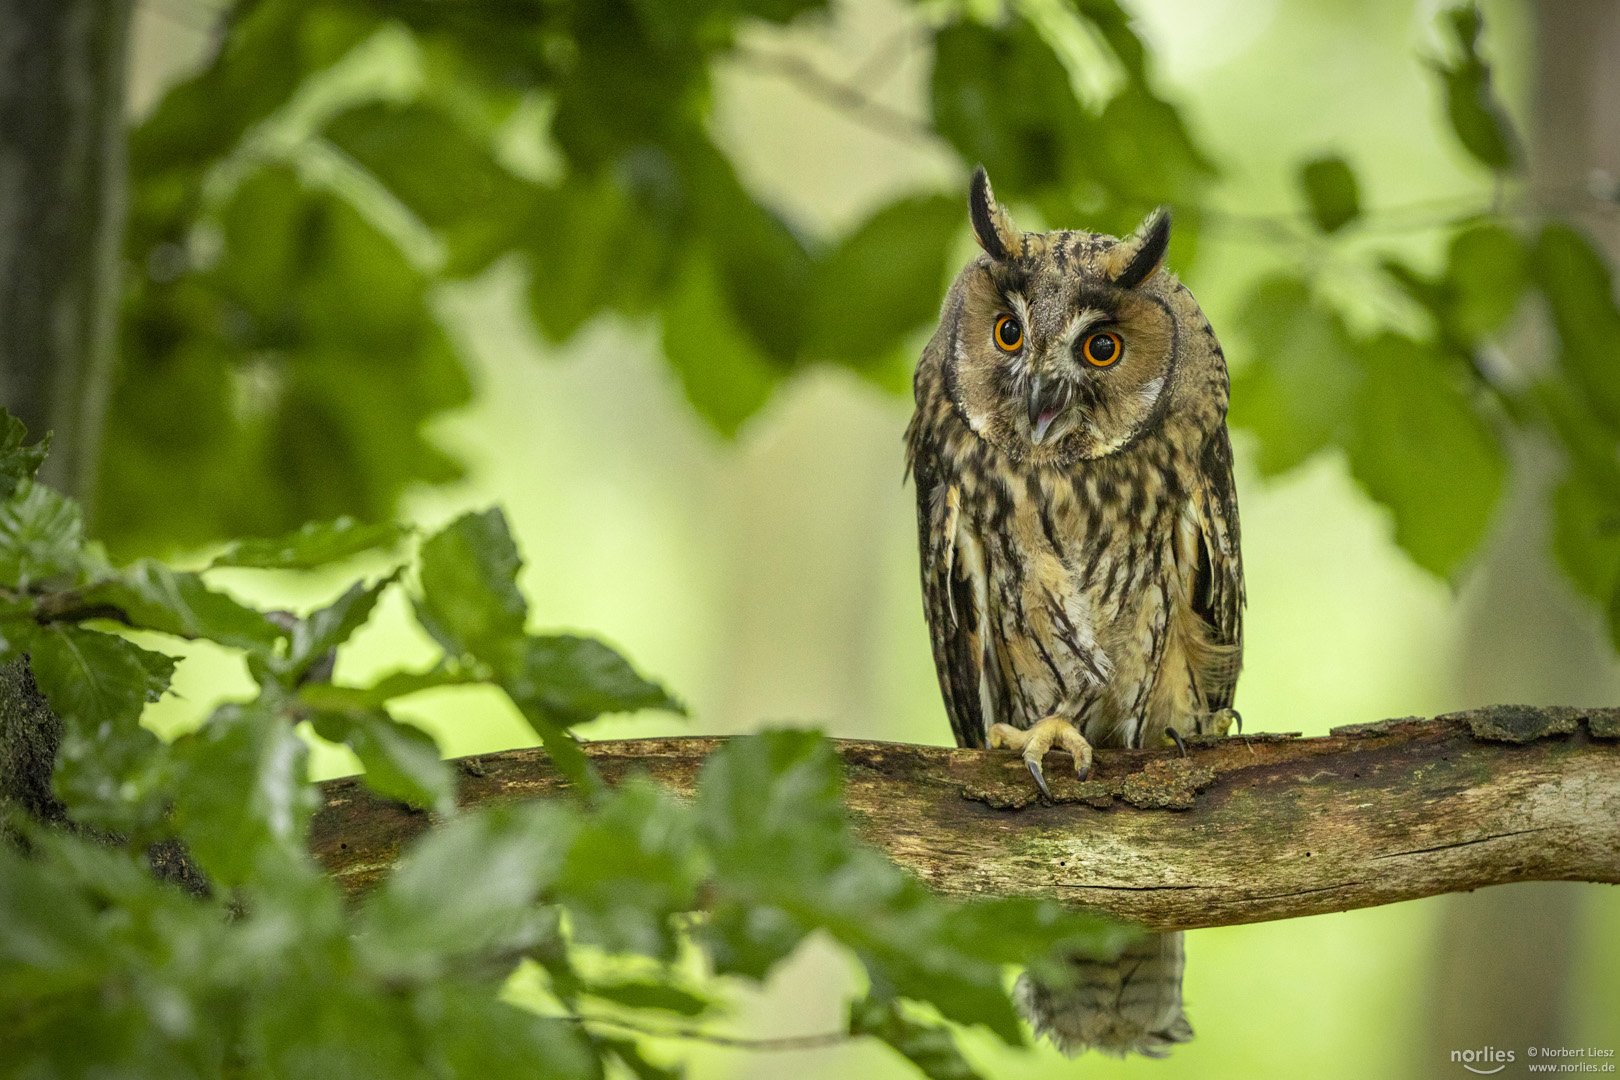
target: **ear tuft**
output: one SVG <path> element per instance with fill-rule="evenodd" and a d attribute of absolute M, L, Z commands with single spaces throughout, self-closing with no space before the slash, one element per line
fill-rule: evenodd
<path fill-rule="evenodd" d="M 1113 276 L 1114 283 L 1122 288 L 1134 288 L 1152 276 L 1162 264 L 1171 233 L 1171 213 L 1167 207 L 1159 207 L 1147 216 L 1133 235 L 1121 244 L 1119 260 L 1123 265 Z"/>
<path fill-rule="evenodd" d="M 1008 215 L 995 200 L 985 168 L 980 164 L 974 172 L 970 187 L 970 219 L 977 243 L 993 260 L 1004 261 L 1009 258 L 1014 247 L 1021 248 L 1021 240 Z"/>

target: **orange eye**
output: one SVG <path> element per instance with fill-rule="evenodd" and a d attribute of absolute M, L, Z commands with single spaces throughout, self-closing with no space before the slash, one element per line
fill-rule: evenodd
<path fill-rule="evenodd" d="M 1084 341 L 1082 352 L 1086 361 L 1094 367 L 1108 367 L 1115 363 L 1123 353 L 1122 341 L 1118 334 L 1111 332 L 1099 332 L 1091 335 Z"/>
<path fill-rule="evenodd" d="M 997 317 L 994 330 L 994 338 L 997 344 L 1003 351 L 1014 352 L 1021 347 L 1023 340 L 1023 334 L 1022 329 L 1016 319 L 1009 315 L 1004 314 Z"/>

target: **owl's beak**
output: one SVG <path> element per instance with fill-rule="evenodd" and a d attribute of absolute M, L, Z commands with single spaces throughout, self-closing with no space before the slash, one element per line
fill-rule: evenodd
<path fill-rule="evenodd" d="M 1040 445 L 1054 420 L 1060 415 L 1067 403 L 1069 395 L 1066 388 L 1061 382 L 1044 380 L 1039 374 L 1031 379 L 1027 392 L 1027 412 L 1032 441 L 1036 445 Z"/>

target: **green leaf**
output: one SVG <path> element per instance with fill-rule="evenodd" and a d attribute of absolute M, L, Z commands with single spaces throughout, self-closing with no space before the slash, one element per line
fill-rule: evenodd
<path fill-rule="evenodd" d="M 716 874 L 732 888 L 749 888 L 768 895 L 780 887 L 790 888 L 818 881 L 848 857 L 850 846 L 842 806 L 843 776 L 840 760 L 822 735 L 812 731 L 776 730 L 730 739 L 704 763 L 699 775 L 696 809 L 699 831 L 715 863 Z"/>
<path fill-rule="evenodd" d="M 1449 246 L 1447 268 L 1439 278 L 1431 278 L 1392 258 L 1385 258 L 1381 265 L 1399 287 L 1430 314 L 1434 321 L 1439 345 L 1472 366 L 1482 342 L 1503 325 L 1516 308 L 1529 280 L 1530 254 L 1521 240 L 1509 230 L 1494 224 L 1475 224 L 1460 231 Z"/>
<path fill-rule="evenodd" d="M 460 276 L 481 272 L 493 257 L 516 246 L 526 216 L 524 210 L 535 203 L 535 187 L 506 171 L 496 160 L 491 141 L 476 138 L 443 111 L 421 102 L 403 105 L 374 104 L 352 110 L 335 119 L 325 130 L 326 137 L 366 168 L 427 225 L 440 232 L 453 249 L 448 272 Z"/>
<path fill-rule="evenodd" d="M 961 1054 L 949 1029 L 941 1026 L 923 1024 L 904 1016 L 894 999 L 882 1000 L 870 996 L 851 1002 L 849 1028 L 851 1035 L 872 1035 L 890 1046 L 918 1068 L 930 1080 L 980 1080 L 980 1076 Z"/>
<path fill-rule="evenodd" d="M 633 315 L 651 310 L 669 283 L 678 246 L 672 223 L 628 189 L 624 174 L 595 177 L 570 176 L 562 186 L 542 190 L 537 196 L 520 244 L 529 261 L 529 309 L 540 328 L 553 341 L 565 340 L 606 307 Z M 652 166 L 647 170 L 661 176 L 670 168 L 662 153 L 649 148 L 640 157 Z"/>
<path fill-rule="evenodd" d="M 286 719 L 260 704 L 221 706 L 199 731 L 183 736 L 172 745 L 179 772 L 174 817 L 183 839 L 210 877 L 227 886 L 243 883 L 260 870 L 279 874 L 287 863 L 304 860 L 307 823 L 319 799 L 307 779 L 307 748 Z"/>
<path fill-rule="evenodd" d="M 326 682 L 306 683 L 298 688 L 299 703 L 318 710 L 334 711 L 365 710 L 379 708 L 397 698 L 433 689 L 485 681 L 483 676 L 451 662 L 423 672 L 397 671 L 383 677 L 368 687 L 337 686 Z"/>
<path fill-rule="evenodd" d="M 482 659 L 505 652 L 510 642 L 523 636 L 528 607 L 515 582 L 522 564 L 503 513 L 496 507 L 482 512 L 464 514 L 422 545 L 420 552 L 421 597 L 416 604 L 417 616 L 423 627 L 453 655 L 471 655 Z"/>
<path fill-rule="evenodd" d="M 262 988 L 244 1014 L 242 1046 L 256 1051 L 252 1062 L 268 1077 L 422 1077 L 420 1039 L 411 1018 L 409 999 L 403 994 L 383 992 L 350 972 L 329 963 L 318 953 L 296 967 L 285 975 L 276 970 L 257 981 Z"/>
<path fill-rule="evenodd" d="M 365 783 L 380 794 L 444 816 L 454 814 L 457 782 L 453 766 L 441 759 L 439 747 L 431 735 L 417 727 L 398 722 L 381 709 L 347 712 L 315 712 L 310 718 L 317 734 L 328 741 L 348 744 L 365 768 Z"/>
<path fill-rule="evenodd" d="M 1498 224 L 1477 224 L 1464 229 L 1453 238 L 1449 248 L 1446 279 L 1450 294 L 1449 319 L 1456 337 L 1465 342 L 1476 342 L 1496 332 L 1515 311 L 1529 283 L 1531 254 L 1519 236 Z"/>
<path fill-rule="evenodd" d="M 421 433 L 426 420 L 469 399 L 468 379 L 428 303 L 429 280 L 360 211 L 329 194 L 306 189 L 290 169 L 277 166 L 249 173 L 220 212 L 218 259 L 177 276 L 143 274 L 132 281 L 120 351 L 124 371 L 111 399 L 97 506 L 97 530 L 116 554 L 139 554 L 244 535 L 274 536 L 308 521 L 348 516 L 367 522 L 392 519 L 399 492 L 414 482 L 442 483 L 460 476 L 460 467 Z"/>
<path fill-rule="evenodd" d="M 1453 36 L 1457 57 L 1452 63 L 1434 65 L 1446 90 L 1448 116 L 1455 133 L 1465 149 L 1483 165 L 1496 170 L 1517 169 L 1521 162 L 1520 143 L 1505 112 L 1492 91 L 1490 69 L 1478 52 L 1479 38 L 1483 29 L 1483 20 L 1476 5 L 1470 4 L 1447 11 L 1443 20 Z"/>
<path fill-rule="evenodd" d="M 1334 233 L 1360 216 L 1359 190 L 1355 175 L 1341 156 L 1326 156 L 1307 162 L 1300 171 L 1300 183 L 1307 196 L 1313 219 L 1324 233 Z"/>
<path fill-rule="evenodd" d="M 57 579 L 73 579 L 81 571 L 84 534 L 82 514 L 76 503 L 44 485 L 30 482 L 21 492 L 0 505 L 0 584 L 25 591 L 41 582 Z"/>
<path fill-rule="evenodd" d="M 557 726 L 568 727 L 587 722 L 603 714 L 657 709 L 684 714 L 684 707 L 657 684 L 642 678 L 619 653 L 595 639 L 566 635 L 533 635 L 523 639 L 510 665 L 501 675 L 502 685 L 520 706 L 536 708 Z"/>
<path fill-rule="evenodd" d="M 637 952 L 667 960 L 675 959 L 678 942 L 673 925 L 674 916 L 696 907 L 696 889 L 705 867 L 693 840 L 691 823 L 685 810 L 651 780 L 636 779 L 620 785 L 602 801 L 577 834 L 555 886 L 555 894 L 571 913 L 575 937 L 610 950 Z"/>
<path fill-rule="evenodd" d="M 420 577 L 422 592 L 416 604 L 418 620 L 454 657 L 470 657 L 488 666 L 538 735 L 559 768 L 585 791 L 595 787 L 589 763 L 565 728 L 605 713 L 650 708 L 681 708 L 662 689 L 640 677 L 616 652 L 594 640 L 568 636 L 530 636 L 522 632 L 528 608 L 515 583 L 521 562 L 501 511 L 492 510 L 462 516 L 422 546 Z"/>
<path fill-rule="evenodd" d="M 295 685 L 330 652 L 346 642 L 368 619 L 382 593 L 398 579 L 399 570 L 369 586 L 357 581 L 333 604 L 313 612 L 293 625 L 289 652 L 285 660 L 278 661 L 273 665 L 278 674 L 290 685 Z"/>
<path fill-rule="evenodd" d="M 619 1060 L 637 1080 L 682 1080 L 686 1073 L 682 1067 L 665 1068 L 648 1061 L 641 1053 L 634 1040 L 609 1038 L 598 1036 L 595 1041 Z"/>
<path fill-rule="evenodd" d="M 1029 965 L 1040 962 L 1043 953 L 1078 955 L 1105 961 L 1114 959 L 1128 945 L 1144 936 L 1140 929 L 1100 914 L 1072 909 L 1052 901 L 1025 897 L 977 899 L 953 906 L 946 917 L 942 934 L 953 946 L 976 958 L 992 964 Z"/>
<path fill-rule="evenodd" d="M 802 242 L 775 213 L 754 201 L 742 187 L 728 159 L 714 147 L 705 134 L 691 134 L 674 144 L 678 161 L 687 175 L 693 201 L 694 223 L 712 258 L 725 307 L 735 315 L 739 326 L 777 370 L 786 371 L 798 362 L 804 341 L 805 320 L 811 299 L 813 264 Z"/>
<path fill-rule="evenodd" d="M 555 879 L 579 829 L 576 815 L 567 804 L 536 802 L 492 808 L 463 816 L 421 838 L 382 886 L 368 896 L 360 913 L 360 948 L 377 971 L 424 979 L 440 976 L 453 965 L 491 954 L 513 954 L 555 935 L 556 918 L 536 906 L 542 894 Z"/>
<path fill-rule="evenodd" d="M 819 892 L 808 890 L 816 920 L 862 958 L 875 986 L 933 1006 L 946 1018 L 963 1024 L 984 1024 L 1009 1046 L 1023 1045 L 1024 1037 L 1020 1021 L 1004 990 L 1002 977 L 1005 961 L 999 956 L 986 960 L 967 936 L 952 929 L 955 909 L 936 898 L 918 880 L 875 851 L 861 845 L 830 875 Z M 1042 942 L 1027 959 L 1037 959 L 1046 952 L 1050 942 Z"/>
<path fill-rule="evenodd" d="M 816 263 L 807 352 L 815 358 L 837 361 L 859 369 L 883 359 L 920 327 L 937 319 L 948 259 L 967 218 L 961 200 L 943 195 L 900 200 L 882 209 Z"/>
<path fill-rule="evenodd" d="M 58 715 L 93 729 L 101 724 L 126 725 L 136 722 L 146 703 L 155 701 L 167 690 L 175 663 L 174 658 L 139 647 L 115 635 L 86 630 L 72 624 L 51 624 L 34 631 L 28 644 L 36 681 Z"/>
<path fill-rule="evenodd" d="M 275 538 L 237 540 L 210 563 L 210 567 L 243 567 L 269 569 L 313 569 L 346 559 L 367 551 L 395 546 L 408 533 L 405 527 L 391 523 L 363 525 L 346 516 L 327 522 L 308 522 L 294 532 Z"/>
<path fill-rule="evenodd" d="M 100 827 L 126 829 L 139 827 L 153 820 L 162 808 L 152 803 L 165 787 L 159 740 L 138 723 L 146 704 L 157 700 L 168 688 L 175 664 L 174 658 L 140 648 L 123 638 L 62 622 L 35 629 L 26 640 L 34 679 L 64 726 L 54 786 L 78 821 Z"/>
<path fill-rule="evenodd" d="M 1147 80 L 1147 48 L 1132 26 L 1133 17 L 1114 0 L 1077 0 L 1075 6 L 1086 20 L 1093 24 L 1133 81 L 1144 84 Z"/>
<path fill-rule="evenodd" d="M 1580 470 L 1571 470 L 1553 493 L 1553 548 L 1561 564 L 1579 590 L 1599 603 L 1604 612 L 1613 646 L 1620 652 L 1620 503 L 1596 488 Z"/>
<path fill-rule="evenodd" d="M 192 639 L 200 638 L 251 651 L 267 652 L 286 634 L 262 614 L 209 587 L 198 574 L 174 570 L 152 559 L 143 559 L 117 572 L 117 576 L 96 581 L 80 590 L 80 602 L 88 609 L 104 604 L 122 612 L 132 626 Z"/>
<path fill-rule="evenodd" d="M 853 847 L 842 812 L 842 767 L 824 737 L 810 731 L 770 731 L 730 740 L 706 761 L 700 772 L 696 816 L 699 835 L 714 864 L 715 898 L 702 931 L 718 973 L 737 973 L 761 980 L 817 925 L 817 915 L 799 902 L 802 896 L 821 891 L 834 872 L 851 857 Z"/>
<path fill-rule="evenodd" d="M 733 438 L 742 422 L 762 408 L 782 374 L 740 322 L 723 292 L 712 257 L 700 249 L 689 256 L 662 309 L 663 351 L 681 381 L 689 401 L 718 432 Z"/>
<path fill-rule="evenodd" d="M 1563 446 L 1568 466 L 1567 474 L 1552 494 L 1553 551 L 1579 591 L 1597 601 L 1605 610 L 1612 638 L 1620 650 L 1620 544 L 1620 464 L 1615 433 L 1593 414 L 1590 401 L 1572 386 L 1569 379 L 1555 374 L 1533 388 L 1533 396 Z"/>
<path fill-rule="evenodd" d="M 598 980 L 585 983 L 581 989 L 583 993 L 631 1009 L 646 1009 L 670 1012 L 689 1017 L 699 1016 L 713 1007 L 714 1002 L 709 998 L 667 983 L 638 980 L 602 981 Z"/>
<path fill-rule="evenodd" d="M 1552 501 L 1553 547 L 1559 561 L 1580 592 L 1606 605 L 1620 587 L 1620 501 L 1606 496 L 1579 472 L 1572 470 L 1555 489 Z M 1611 631 L 1617 622 L 1610 614 Z"/>
<path fill-rule="evenodd" d="M 1604 259 L 1585 237 L 1567 225 L 1553 223 L 1542 229 L 1534 254 L 1534 268 L 1537 281 L 1551 309 L 1560 342 L 1560 365 L 1581 393 L 1589 407 L 1612 432 L 1620 431 L 1620 366 L 1620 311 L 1613 297 L 1611 276 Z"/>
<path fill-rule="evenodd" d="M 1362 352 L 1366 375 L 1354 416 L 1354 431 L 1349 444 L 1351 471 L 1374 499 L 1388 507 L 1394 515 L 1396 541 L 1419 565 L 1442 577 L 1451 577 L 1483 537 L 1502 487 L 1506 464 L 1496 439 L 1458 384 L 1455 366 L 1436 350 L 1406 338 L 1385 334 L 1364 345 Z"/>
<path fill-rule="evenodd" d="M 520 1077 L 536 1080 L 600 1080 L 603 1074 L 597 1054 L 579 1025 L 559 1019 L 539 1016 L 499 1000 L 484 985 L 448 983 L 428 985 L 414 994 L 413 1011 L 426 1037 L 428 1061 L 437 1066 L 433 1075 L 468 1080 Z"/>
<path fill-rule="evenodd" d="M 1192 208 L 1215 169 L 1194 142 L 1177 110 L 1141 85 L 1129 85 L 1109 102 L 1102 115 L 1097 139 L 1101 153 L 1094 165 L 1088 158 L 1088 147 L 1080 147 L 1080 159 L 1072 168 L 1078 177 L 1094 171 L 1120 202 L 1115 214 L 1102 216 L 1102 225 L 1120 235 L 1134 228 L 1145 213 L 1160 204 L 1173 203 Z M 1172 239 L 1172 259 L 1187 259 L 1186 248 L 1197 221 L 1195 214 L 1182 214 Z"/>
<path fill-rule="evenodd" d="M 13 1008 L 30 998 L 43 998 L 80 988 L 93 988 L 104 971 L 106 947 L 97 915 L 80 892 L 72 886 L 54 860 L 23 856 L 13 843 L 0 844 L 0 974 L 0 1001 Z"/>
<path fill-rule="evenodd" d="M 966 21 L 946 26 L 935 34 L 935 60 L 931 89 L 936 131 L 953 145 L 966 162 L 984 164 L 1001 199 L 1026 198 L 1097 170 L 1086 161 L 1088 151 L 1096 147 L 1096 125 L 1076 100 L 1066 67 L 1029 22 L 1015 19 L 1001 30 Z"/>
<path fill-rule="evenodd" d="M 841 803 L 842 765 L 825 740 L 812 732 L 772 731 L 731 740 L 707 761 L 700 775 L 696 810 L 700 836 L 714 865 L 708 888 L 710 918 L 700 929 L 718 971 L 762 978 L 812 930 L 821 927 L 858 954 L 877 988 L 935 1006 L 948 1020 L 986 1025 L 1011 1046 L 1022 1043 L 1022 1029 L 1002 984 L 1006 964 L 1036 961 L 1057 946 L 1105 956 L 1129 939 L 1129 933 L 1089 916 L 1075 916 L 1051 905 L 1022 901 L 959 906 L 944 903 L 912 876 L 858 840 L 845 822 Z"/>
<path fill-rule="evenodd" d="M 148 229 L 171 223 L 172 218 L 155 214 L 161 208 L 174 212 L 191 208 L 184 201 L 175 207 L 175 185 L 183 179 L 199 188 L 206 168 L 230 152 L 251 126 L 282 107 L 310 74 L 333 63 L 375 29 L 380 17 L 347 4 L 316 1 L 294 7 L 256 6 L 227 23 L 228 34 L 212 63 L 171 89 L 151 115 L 133 132 L 130 143 L 131 170 L 136 190 L 135 218 Z M 142 262 L 147 252 L 137 249 Z"/>
<path fill-rule="evenodd" d="M 48 450 L 50 439 L 49 432 L 32 446 L 23 446 L 23 440 L 27 434 L 25 425 L 0 407 L 0 500 L 10 500 L 22 486 L 31 482 L 44 459 Z"/>
<path fill-rule="evenodd" d="M 1273 277 L 1258 285 L 1243 304 L 1237 323 L 1250 342 L 1248 362 L 1232 376 L 1230 423 L 1253 431 L 1260 439 L 1259 466 L 1270 476 L 1293 468 L 1328 446 L 1347 440 L 1352 406 L 1363 378 L 1357 347 L 1337 315 L 1314 301 L 1305 282 L 1289 277 Z"/>

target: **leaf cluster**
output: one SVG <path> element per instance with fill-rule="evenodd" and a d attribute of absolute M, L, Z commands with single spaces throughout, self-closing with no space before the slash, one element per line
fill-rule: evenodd
<path fill-rule="evenodd" d="M 212 61 L 170 92 L 131 136 L 132 202 L 120 377 L 111 406 L 96 529 L 120 553 L 277 532 L 314 518 L 386 522 L 404 486 L 455 480 L 461 467 L 421 434 L 424 421 L 468 401 L 468 378 L 431 309 L 434 284 L 477 275 L 502 257 L 522 260 L 533 321 L 550 338 L 563 341 L 603 312 L 659 321 L 665 354 L 695 407 L 720 433 L 733 434 L 782 380 L 809 363 L 840 363 L 894 390 L 906 385 L 915 334 L 931 321 L 966 216 L 958 195 L 897 198 L 836 243 L 814 243 L 746 190 L 708 132 L 714 63 L 742 52 L 741 28 L 825 14 L 825 0 L 722 0 L 657 5 L 620 0 L 523 5 L 481 0 L 452 4 L 371 0 L 243 0 L 231 10 Z M 936 56 L 930 87 L 932 116 L 913 137 L 946 143 L 967 167 L 985 162 L 1005 198 L 1036 205 L 1048 218 L 1125 231 L 1161 202 L 1184 208 L 1176 244 L 1189 251 L 1196 231 L 1196 196 L 1212 172 L 1175 109 L 1151 89 L 1145 48 L 1115 0 L 1087 0 L 1025 17 L 1016 8 L 990 24 L 955 6 L 914 16 Z M 1100 62 L 1121 74 L 1119 91 L 1093 109 L 1076 99 L 1074 65 L 1052 42 L 1090 33 L 1105 46 Z M 177 477 L 190 497 L 174 501 Z"/>
<path fill-rule="evenodd" d="M 846 945 L 865 966 L 871 991 L 852 1007 L 849 1035 L 881 1038 L 933 1076 L 971 1076 L 947 1028 L 914 1015 L 918 1004 L 957 1024 L 985 1024 L 1010 1045 L 1024 1040 L 1003 983 L 1008 965 L 1042 960 L 1057 948 L 1105 956 L 1125 943 L 1127 930 L 1047 903 L 1019 900 L 948 904 L 857 838 L 842 812 L 842 766 L 827 741 L 811 731 L 775 731 L 731 741 L 707 762 L 690 805 L 641 777 L 608 788 L 580 749 L 570 729 L 604 713 L 681 707 L 613 650 L 590 637 L 534 633 L 516 580 L 522 561 L 500 510 L 465 514 L 420 543 L 414 559 L 304 615 L 255 610 L 209 580 L 218 566 L 297 572 L 402 543 L 404 531 L 338 522 L 305 526 L 278 539 L 237 541 L 200 574 L 147 559 L 117 567 L 86 539 L 78 506 L 33 478 L 44 452 L 0 412 L 0 663 L 24 664 L 64 729 L 53 782 L 71 826 L 49 829 L 1 800 L 0 955 L 0 1042 L 6 1075 L 462 1077 L 597 1078 L 615 1060 L 642 1077 L 673 1075 L 646 1060 L 622 1031 L 718 1016 L 723 1003 L 682 958 L 696 946 L 711 973 L 761 980 L 817 930 Z M 578 798 L 548 802 L 459 808 L 455 772 L 428 733 L 391 715 L 392 702 L 425 689 L 480 682 L 501 688 L 525 717 Z M 371 789 L 434 815 L 437 823 L 378 888 L 350 906 L 307 853 L 308 826 L 320 796 L 307 777 L 304 726 L 357 754 Z M 199 728 L 165 744 L 140 724 L 143 708 L 169 690 L 177 659 L 129 640 L 126 628 L 238 649 L 259 688 L 254 698 L 222 704 Z M 333 658 L 392 588 L 408 588 L 418 622 L 444 650 L 437 664 L 355 686 L 332 683 Z M 521 963 L 542 972 L 550 1013 L 509 1004 L 502 989 Z"/>
<path fill-rule="evenodd" d="M 1501 193 L 1497 207 L 1445 220 L 1447 243 L 1442 269 L 1429 275 L 1390 255 L 1378 257 L 1371 274 L 1426 327 L 1423 333 L 1389 329 L 1355 335 L 1305 272 L 1274 275 L 1252 290 L 1239 317 L 1251 350 L 1232 387 L 1232 421 L 1258 434 L 1262 471 L 1280 473 L 1329 446 L 1341 448 L 1357 481 L 1392 514 L 1396 540 L 1418 564 L 1443 577 L 1458 578 L 1491 523 L 1507 473 L 1504 445 L 1517 432 L 1533 433 L 1560 449 L 1568 466 L 1553 503 L 1555 551 L 1579 588 L 1605 607 L 1620 647 L 1620 417 L 1620 319 L 1608 266 L 1594 243 L 1573 223 L 1554 217 L 1528 218 L 1505 211 L 1507 192 L 1528 187 L 1520 141 L 1492 88 L 1490 66 L 1481 51 L 1483 23 L 1476 6 L 1452 8 L 1441 17 L 1453 55 L 1431 65 L 1438 75 L 1447 121 L 1459 145 L 1476 164 L 1492 170 Z M 1338 238 L 1355 235 L 1362 218 L 1359 185 L 1348 161 L 1327 155 L 1303 166 L 1299 179 L 1319 238 L 1304 263 L 1319 267 L 1346 256 Z M 1548 314 L 1554 354 L 1546 364 L 1514 363 L 1508 356 L 1526 347 L 1501 340 L 1520 313 L 1539 308 Z"/>

